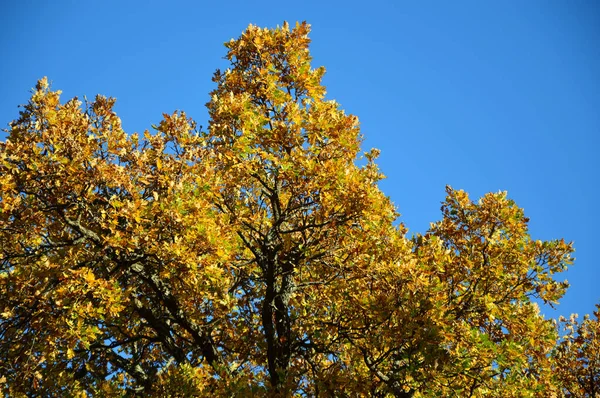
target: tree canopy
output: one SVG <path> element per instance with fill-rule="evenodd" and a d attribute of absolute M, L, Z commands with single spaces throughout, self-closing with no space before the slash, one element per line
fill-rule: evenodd
<path fill-rule="evenodd" d="M 563 240 L 541 241 L 530 238 L 524 213 L 504 192 L 491 193 L 473 202 L 465 192 L 448 187 L 440 218 L 426 233 L 409 236 L 389 198 L 378 187 L 377 150 L 362 152 L 358 118 L 345 113 L 335 101 L 327 100 L 321 82 L 325 69 L 311 67 L 307 23 L 265 30 L 251 25 L 238 39 L 225 43 L 230 69 L 215 72 L 206 132 L 182 112 L 164 114 L 161 122 L 142 134 L 126 134 L 114 110 L 115 99 L 99 96 L 84 104 L 76 98 L 64 103 L 42 78 L 0 147 L 0 384 L 6 396 L 291 396 L 504 397 L 595 396 L 598 392 L 598 322 L 586 318 L 580 326 L 574 319 L 565 324 L 569 332 L 561 338 L 556 322 L 541 315 L 537 303 L 557 303 L 568 285 L 553 277 L 571 264 L 572 245 Z"/>

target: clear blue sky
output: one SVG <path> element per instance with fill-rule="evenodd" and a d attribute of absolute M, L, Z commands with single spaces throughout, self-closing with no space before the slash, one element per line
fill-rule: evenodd
<path fill-rule="evenodd" d="M 398 207 L 410 232 L 421 232 L 439 218 L 446 183 L 469 192 L 474 199 L 489 191 L 507 190 L 531 219 L 531 234 L 536 239 L 564 238 L 575 242 L 577 262 L 566 275 L 572 286 L 557 311 L 543 310 L 549 315 L 591 312 L 600 300 L 597 229 L 600 225 L 599 209 L 600 55 L 600 3 L 593 1 L 516 0 L 496 1 L 305 1 L 288 2 L 228 1 L 23 1 L 0 4 L 0 122 L 3 126 L 18 115 L 17 105 L 25 103 L 38 77 L 49 76 L 54 88 L 63 90 L 63 98 L 101 93 L 118 98 L 116 109 L 128 132 L 141 131 L 160 120 L 162 113 L 182 109 L 204 126 L 208 118 L 204 107 L 213 84 L 210 79 L 215 67 L 225 67 L 223 42 L 239 35 L 249 23 L 270 28 L 287 21 L 307 20 L 312 26 L 314 66 L 324 65 L 328 72 L 324 80 L 330 99 L 336 99 L 346 111 L 357 115 L 361 120 L 366 149 L 377 146 L 382 152 L 379 164 L 388 178 L 380 185 Z"/>

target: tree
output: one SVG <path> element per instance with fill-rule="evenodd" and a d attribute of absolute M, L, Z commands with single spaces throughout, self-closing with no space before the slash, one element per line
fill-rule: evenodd
<path fill-rule="evenodd" d="M 241 37 L 226 44 L 231 69 L 215 72 L 216 89 L 210 94 L 208 131 L 202 131 L 182 112 L 166 114 L 152 133 L 126 135 L 113 109 L 115 100 L 100 96 L 85 105 L 75 99 L 64 104 L 43 78 L 0 147 L 0 380 L 10 396 L 122 396 L 293 396 L 547 396 L 547 391 L 558 391 L 549 355 L 558 337 L 552 322 L 541 317 L 533 298 L 554 304 L 567 286 L 551 277 L 569 265 L 572 246 L 562 240 L 543 242 L 530 239 L 524 214 L 504 193 L 489 194 L 474 204 L 464 192 L 448 188 L 442 219 L 424 235 L 408 238 L 392 203 L 378 188 L 377 150 L 362 153 L 358 119 L 344 113 L 334 101 L 326 100 L 321 80 L 325 69 L 311 67 L 307 23 L 269 30 L 250 26 Z"/>
<path fill-rule="evenodd" d="M 358 347 L 367 366 L 385 385 L 385 389 L 397 396 L 492 397 L 549 396 L 556 388 L 552 380 L 550 354 L 557 337 L 553 322 L 542 317 L 532 297 L 553 305 L 563 294 L 568 284 L 553 280 L 552 275 L 565 269 L 573 248 L 562 240 L 545 242 L 532 240 L 527 233 L 527 217 L 504 192 L 486 195 L 476 203 L 471 202 L 467 194 L 447 187 L 447 197 L 442 207 L 443 220 L 433 224 L 428 232 L 413 239 L 412 258 L 400 264 L 391 263 L 386 284 L 379 289 L 386 294 L 385 298 L 372 296 L 371 311 L 361 316 L 370 333 L 350 338 L 352 344 Z"/>
<path fill-rule="evenodd" d="M 565 397 L 596 397 L 600 395 L 600 305 L 597 305 L 597 309 L 594 313 L 594 319 L 588 315 L 584 316 L 583 322 L 578 322 L 576 314 L 567 319 L 560 319 L 565 334 L 553 352 L 554 372 L 559 380 L 559 384 Z"/>

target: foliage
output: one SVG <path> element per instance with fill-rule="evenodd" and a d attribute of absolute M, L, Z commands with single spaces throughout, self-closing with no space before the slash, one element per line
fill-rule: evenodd
<path fill-rule="evenodd" d="M 216 86 L 207 105 L 210 116 L 208 131 L 200 131 L 184 112 L 167 113 L 152 133 L 126 135 L 114 110 L 115 99 L 100 96 L 85 105 L 75 99 L 63 104 L 45 79 L 39 81 L 28 104 L 10 127 L 8 139 L 0 145 L 0 381 L 9 396 L 357 396 L 546 396 L 563 391 L 552 374 L 557 333 L 552 322 L 542 317 L 533 299 L 555 304 L 567 287 L 552 277 L 570 264 L 571 245 L 562 240 L 543 242 L 530 239 L 524 214 L 502 191 L 472 203 L 466 193 L 448 188 L 441 219 L 426 234 L 408 238 L 392 203 L 378 188 L 377 150 L 362 153 L 358 118 L 344 113 L 334 101 L 326 100 L 321 80 L 325 69 L 311 67 L 307 23 L 270 30 L 250 26 L 239 39 L 226 43 L 231 68 L 214 74 Z M 555 357 L 573 355 L 561 345 Z"/>
<path fill-rule="evenodd" d="M 595 397 L 600 395 L 600 305 L 598 305 L 593 318 L 586 314 L 582 322 L 577 322 L 577 315 L 572 315 L 568 320 L 563 318 L 561 321 L 565 334 L 553 352 L 554 366 L 554 372 L 559 381 L 564 397 Z"/>
<path fill-rule="evenodd" d="M 556 332 L 552 322 L 541 317 L 537 306 L 531 299 L 536 298 L 552 304 L 563 294 L 566 284 L 552 280 L 551 275 L 564 269 L 571 247 L 563 241 L 544 242 L 531 240 L 527 232 L 527 220 L 520 209 L 504 193 L 488 194 L 477 203 L 471 202 L 466 193 L 447 188 L 448 195 L 442 207 L 443 220 L 432 225 L 427 234 L 413 238 L 413 258 L 411 262 L 404 260 L 402 266 L 392 263 L 388 272 L 397 274 L 387 278 L 387 285 L 379 290 L 387 295 L 387 300 L 371 297 L 373 310 L 369 312 L 366 325 L 371 332 L 351 339 L 360 349 L 369 368 L 385 382 L 389 390 L 416 392 L 424 396 L 519 396 L 530 395 L 546 396 L 551 389 L 548 355 L 555 342 Z M 373 321 L 373 314 L 378 314 L 382 322 Z"/>

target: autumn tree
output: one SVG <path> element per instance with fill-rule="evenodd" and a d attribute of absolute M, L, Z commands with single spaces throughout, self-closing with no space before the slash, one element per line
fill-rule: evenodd
<path fill-rule="evenodd" d="M 99 97 L 82 110 L 76 98 L 61 106 L 58 92 L 51 92 L 43 79 L 18 120 L 12 123 L 9 138 L 1 147 L 2 212 L 0 222 L 2 307 L 0 369 L 11 395 L 33 391 L 45 395 L 63 395 L 66 391 L 110 394 L 118 390 L 144 391 L 154 385 L 157 377 L 165 377 L 173 363 L 183 366 L 202 363 L 213 369 L 211 375 L 228 371 L 214 337 L 213 327 L 229 310 L 229 281 L 226 271 L 235 243 L 227 238 L 232 234 L 228 221 L 214 210 L 206 193 L 218 181 L 211 181 L 212 168 L 208 163 L 199 161 L 204 151 L 190 121 L 182 114 L 166 115 L 156 135 L 125 135 L 112 108 L 115 100 Z M 196 367 L 195 376 L 202 377 L 204 369 Z"/>
<path fill-rule="evenodd" d="M 97 96 L 93 102 L 68 101 L 64 104 L 43 78 L 0 147 L 0 381 L 9 396 L 399 396 L 542 396 L 563 391 L 552 374 L 551 356 L 558 335 L 552 322 L 542 317 L 534 300 L 555 304 L 567 285 L 552 278 L 570 263 L 571 245 L 561 240 L 544 242 L 531 240 L 522 210 L 503 193 L 490 194 L 473 203 L 464 192 L 448 188 L 442 219 L 425 234 L 409 238 L 392 203 L 378 188 L 377 150 L 362 152 L 358 118 L 344 113 L 336 102 L 327 99 L 321 81 L 325 69 L 311 67 L 308 24 L 272 29 L 249 28 L 237 39 L 226 43 L 230 68 L 214 74 L 216 86 L 207 105 L 210 118 L 207 131 L 201 131 L 182 111 L 164 115 L 152 133 L 126 134 L 114 110 L 114 99 Z"/>
<path fill-rule="evenodd" d="M 261 360 L 258 364 L 275 392 L 300 391 L 309 394 L 318 394 L 321 382 L 326 382 L 343 367 L 338 358 L 341 342 L 334 320 L 343 299 L 339 296 L 348 280 L 362 278 L 369 273 L 368 256 L 395 231 L 391 224 L 396 216 L 392 203 L 375 187 L 381 177 L 373 161 L 375 153 L 365 154 L 367 164 L 360 168 L 356 164 L 360 149 L 360 135 L 356 117 L 345 114 L 334 101 L 325 101 L 325 89 L 320 83 L 324 70 L 311 68 L 308 47 L 308 25 L 301 24 L 291 31 L 286 27 L 272 31 L 251 26 L 239 39 L 226 44 L 232 68 L 224 72 L 217 71 L 214 78 L 218 85 L 208 105 L 210 120 L 207 144 L 217 161 L 217 172 L 222 182 L 216 205 L 221 214 L 227 215 L 235 228 L 241 247 L 233 266 L 236 281 L 232 289 L 237 311 L 229 318 L 234 335 L 248 334 L 248 343 L 260 349 L 255 355 Z M 229 348 L 245 359 L 248 348 L 233 340 Z"/>
<path fill-rule="evenodd" d="M 576 315 L 572 315 L 569 319 L 560 318 L 560 325 L 565 333 L 553 353 L 554 371 L 564 397 L 600 397 L 600 304 L 597 308 L 592 317 L 585 315 L 583 321 L 579 322 Z"/>
<path fill-rule="evenodd" d="M 490 397 L 550 396 L 556 388 L 553 382 L 549 357 L 557 336 L 553 322 L 540 315 L 538 305 L 532 299 L 553 304 L 563 295 L 567 285 L 552 278 L 553 274 L 564 270 L 570 261 L 571 245 L 561 240 L 543 242 L 532 240 L 527 231 L 527 219 L 520 208 L 502 192 L 486 195 L 477 202 L 472 202 L 466 193 L 448 188 L 446 201 L 442 205 L 443 220 L 432 224 L 427 234 L 415 236 L 412 241 L 413 257 L 398 264 L 392 263 L 380 279 L 384 285 L 377 289 L 381 294 L 368 296 L 368 311 L 351 309 L 358 316 L 356 322 L 371 333 L 360 333 L 360 328 L 349 337 L 367 366 L 382 382 L 383 391 L 398 396 Z"/>

